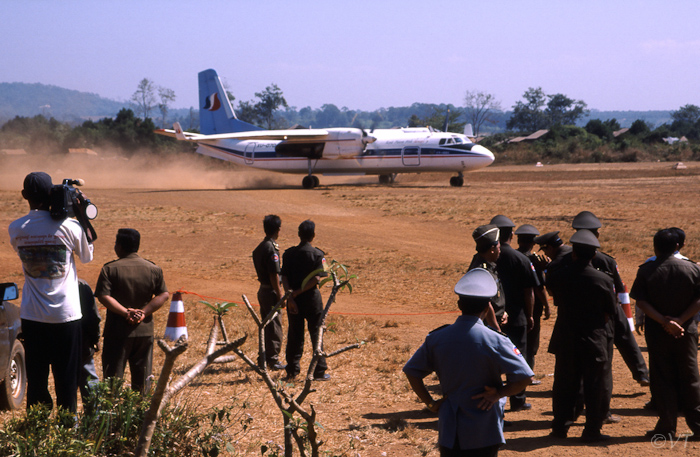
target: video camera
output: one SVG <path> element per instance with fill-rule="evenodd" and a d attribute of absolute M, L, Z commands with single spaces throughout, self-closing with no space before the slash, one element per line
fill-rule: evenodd
<path fill-rule="evenodd" d="M 90 221 L 97 217 L 97 207 L 76 188 L 73 186 L 83 186 L 85 182 L 81 179 L 64 179 L 62 184 L 53 186 L 50 195 L 50 211 L 51 215 L 54 220 L 63 220 L 69 217 L 75 217 L 78 221 L 86 234 L 89 243 L 95 242 L 97 235 Z"/>

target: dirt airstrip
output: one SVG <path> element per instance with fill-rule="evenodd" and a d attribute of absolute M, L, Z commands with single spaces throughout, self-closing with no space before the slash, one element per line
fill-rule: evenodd
<path fill-rule="evenodd" d="M 5 226 L 29 209 L 19 193 L 26 172 L 44 169 L 55 179 L 81 177 L 87 182 L 84 191 L 99 208 L 94 262 L 79 266 L 79 274 L 94 287 L 101 265 L 115 258 L 112 248 L 117 228 L 134 227 L 142 233 L 141 255 L 163 267 L 170 291 L 185 290 L 185 313 L 192 345 L 178 363 L 178 376 L 201 356 L 213 317 L 200 300 L 240 302 L 244 293 L 254 302 L 257 287 L 250 254 L 262 237 L 262 216 L 274 212 L 284 220 L 279 243 L 282 250 L 297 243 L 296 226 L 308 217 L 318 224 L 315 244 L 357 276 L 352 294 L 341 292 L 329 318 L 326 349 L 330 350 L 358 341 L 366 343 L 329 361 L 332 379 L 310 396 L 323 428 L 324 450 L 351 456 L 436 456 L 437 419 L 423 408 L 408 387 L 400 369 L 430 330 L 457 318 L 453 286 L 465 270 L 474 251 L 470 232 L 497 214 L 505 214 L 518 224 L 534 224 L 542 233 L 558 229 L 565 241 L 572 235 L 571 220 L 580 210 L 591 210 L 602 220 L 601 248 L 617 259 L 623 279 L 630 287 L 638 265 L 651 254 L 651 237 L 658 228 L 680 226 L 687 232 L 686 255 L 700 260 L 700 209 L 697 203 L 700 187 L 700 164 L 688 163 L 685 170 L 673 170 L 670 163 L 491 167 L 465 176 L 465 187 L 450 188 L 447 174 L 400 175 L 393 186 L 379 186 L 372 177 L 321 177 L 321 186 L 313 190 L 300 189 L 300 177 L 236 169 L 216 169 L 210 162 L 189 158 L 159 162 L 115 158 L 67 161 L 3 158 L 0 164 L 0 225 Z M 506 432 L 507 443 L 500 455 L 623 455 L 650 456 L 658 453 L 698 455 L 700 443 L 651 442 L 642 435 L 654 426 L 655 418 L 641 408 L 649 398 L 649 389 L 638 386 L 616 352 L 612 410 L 624 420 L 603 430 L 614 438 L 604 446 L 584 446 L 577 438 L 583 428 L 581 419 L 565 441 L 549 439 L 553 358 L 546 350 L 554 319 L 543 322 L 542 344 L 534 372 L 543 383 L 529 389 L 532 411 L 506 414 L 514 424 Z M 283 443 L 282 419 L 261 382 L 241 361 L 211 368 L 177 399 L 204 409 L 246 403 L 244 413 L 252 417 L 252 430 L 236 434 L 236 448 L 241 455 L 259 455 L 261 443 Z M 23 284 L 20 265 L 6 235 L 0 238 L 0 279 Z M 253 329 L 242 305 L 225 318 L 232 338 Z M 156 328 L 163 332 L 168 310 L 156 314 Z M 427 378 L 435 396 L 439 395 L 435 378 Z M 244 349 L 253 354 L 252 337 Z M 156 348 L 156 369 L 163 358 Z M 646 356 L 644 337 L 637 338 Z M 687 430 L 680 417 L 679 431 Z M 1 413 L 0 422 L 13 414 Z"/>

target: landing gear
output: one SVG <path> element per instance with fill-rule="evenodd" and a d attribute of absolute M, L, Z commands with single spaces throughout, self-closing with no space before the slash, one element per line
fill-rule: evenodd
<path fill-rule="evenodd" d="M 450 178 L 450 185 L 453 187 L 462 187 L 464 183 L 463 175 L 462 172 L 459 172 L 458 175 Z"/>
<path fill-rule="evenodd" d="M 318 177 L 313 175 L 308 175 L 304 177 L 302 181 L 302 185 L 304 189 L 309 189 L 314 188 L 319 186 L 320 182 Z"/>
<path fill-rule="evenodd" d="M 314 188 L 319 186 L 320 182 L 318 177 L 312 174 L 314 167 L 312 164 L 312 161 L 309 157 L 308 162 L 308 175 L 304 177 L 302 181 L 302 185 L 304 189 L 309 189 Z"/>
<path fill-rule="evenodd" d="M 396 175 L 396 173 L 391 173 L 393 174 L 383 174 L 379 175 L 379 183 L 384 185 L 394 183 Z"/>

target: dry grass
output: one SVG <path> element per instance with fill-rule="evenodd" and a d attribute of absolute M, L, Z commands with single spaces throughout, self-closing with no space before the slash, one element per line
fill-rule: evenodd
<path fill-rule="evenodd" d="M 617 258 L 623 279 L 630 286 L 638 264 L 651 254 L 651 236 L 659 227 L 678 226 L 686 230 L 688 238 L 685 254 L 700 259 L 700 208 L 696 203 L 700 188 L 700 166 L 690 162 L 687 170 L 671 170 L 669 164 L 560 165 L 548 167 L 493 167 L 467 176 L 465 188 L 449 188 L 446 175 L 402 175 L 394 186 L 354 185 L 355 178 L 322 178 L 322 184 L 337 183 L 311 191 L 298 190 L 298 177 L 276 176 L 275 188 L 267 188 L 223 190 L 218 184 L 206 189 L 178 186 L 178 175 L 158 189 L 90 188 L 89 170 L 81 175 L 89 183 L 86 192 L 101 210 L 95 225 L 99 235 L 94 263 L 79 266 L 79 274 L 94 285 L 102 264 L 113 259 L 113 237 L 119 227 L 131 226 L 143 232 L 141 255 L 163 266 L 171 292 L 181 288 L 205 296 L 185 295 L 185 308 L 191 346 L 178 362 L 176 377 L 201 357 L 213 316 L 198 300 L 239 301 L 243 292 L 254 302 L 257 288 L 250 255 L 261 238 L 261 221 L 264 214 L 278 213 L 284 222 L 279 242 L 283 249 L 296 243 L 296 224 L 309 217 L 317 223 L 317 245 L 358 275 L 353 294 L 340 293 L 329 317 L 326 347 L 329 351 L 358 341 L 366 344 L 329 360 L 331 381 L 318 384 L 309 399 L 317 407 L 325 448 L 334 455 L 367 455 L 436 456 L 437 418 L 426 412 L 410 390 L 400 369 L 430 330 L 455 320 L 455 299 L 451 288 L 466 268 L 473 252 L 472 230 L 496 214 L 506 214 L 518 224 L 531 223 L 543 233 L 558 229 L 566 241 L 572 233 L 570 222 L 577 212 L 588 208 L 602 219 L 601 243 L 604 250 Z M 531 389 L 532 412 L 508 413 L 515 426 L 507 432 L 508 445 L 501 455 L 535 454 L 544 457 L 566 454 L 633 454 L 649 457 L 658 451 L 640 437 L 655 421 L 640 408 L 648 398 L 648 390 L 637 386 L 616 355 L 613 411 L 623 416 L 623 423 L 604 430 L 615 437 L 609 447 L 583 447 L 573 439 L 565 445 L 549 439 L 553 359 L 545 350 L 553 322 L 544 322 L 541 350 L 535 370 L 543 385 Z M 240 361 L 209 369 L 176 399 L 204 409 L 243 401 L 252 419 L 252 429 L 236 444 L 240 455 L 258 455 L 261 444 L 283 443 L 282 419 L 263 383 Z M 242 304 L 225 317 L 231 340 L 247 332 L 246 354 L 254 355 L 255 329 Z M 27 211 L 16 188 L 0 191 L 0 223 L 5 225 Z M 17 259 L 6 238 L 0 238 L 0 274 L 3 279 L 23 283 Z M 156 327 L 163 331 L 168 311 L 156 314 Z M 426 380 L 434 396 L 440 395 L 436 378 Z M 668 453 L 697 452 L 697 444 L 689 444 L 685 451 L 665 449 Z M 57 180 L 64 172 L 45 168 Z M 156 350 L 156 368 L 162 363 L 162 355 Z M 232 171 L 229 181 L 236 182 L 240 175 Z M 143 170 L 143 174 L 158 173 L 158 168 Z M 12 413 L 1 413 L 0 421 L 6 420 Z M 305 363 L 309 361 L 307 341 Z"/>

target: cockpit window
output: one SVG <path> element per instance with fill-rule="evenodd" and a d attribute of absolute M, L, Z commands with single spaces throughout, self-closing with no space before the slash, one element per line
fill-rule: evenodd
<path fill-rule="evenodd" d="M 439 140 L 439 145 L 444 145 L 446 141 L 447 140 L 443 138 Z"/>

